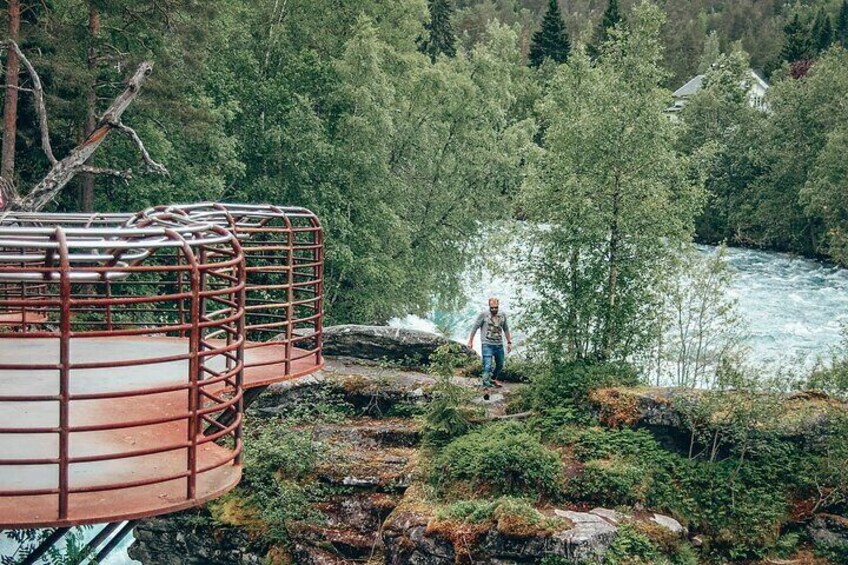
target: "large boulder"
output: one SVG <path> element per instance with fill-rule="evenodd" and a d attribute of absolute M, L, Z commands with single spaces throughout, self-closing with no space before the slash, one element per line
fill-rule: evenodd
<path fill-rule="evenodd" d="M 409 366 L 419 366 L 429 364 L 431 354 L 439 347 L 449 343 L 455 343 L 465 355 L 471 358 L 476 355 L 464 346 L 439 335 L 419 330 L 396 328 L 387 326 L 341 325 L 324 328 L 323 336 L 323 351 L 325 355 L 349 357 L 375 361 L 386 360 Z"/>
<path fill-rule="evenodd" d="M 275 417 L 307 412 L 317 405 L 334 405 L 341 409 L 348 408 L 355 413 L 383 417 L 394 414 L 406 414 L 419 410 L 430 397 L 430 390 L 437 381 L 432 375 L 412 370 L 402 370 L 346 358 L 327 358 L 324 369 L 313 375 L 272 384 L 256 400 L 250 407 L 249 414 L 261 417 Z"/>

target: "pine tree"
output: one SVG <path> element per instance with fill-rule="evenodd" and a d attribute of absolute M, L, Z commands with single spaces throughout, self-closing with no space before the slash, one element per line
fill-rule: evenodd
<path fill-rule="evenodd" d="M 428 7 L 430 14 L 430 21 L 424 26 L 428 36 L 419 40 L 419 49 L 430 57 L 433 63 L 439 54 L 443 54 L 449 57 L 453 57 L 457 54 L 455 44 L 456 40 L 451 21 L 454 8 L 449 0 L 428 0 Z"/>
<path fill-rule="evenodd" d="M 602 52 L 603 44 L 608 41 L 611 29 L 620 24 L 624 19 L 620 11 L 618 0 L 609 0 L 608 5 L 596 29 L 592 43 L 588 44 L 587 51 L 593 59 L 598 58 Z"/>
<path fill-rule="evenodd" d="M 836 39 L 843 48 L 848 47 L 848 0 L 843 0 L 836 24 Z"/>
<path fill-rule="evenodd" d="M 793 18 L 784 28 L 784 43 L 781 52 L 781 58 L 786 61 L 792 63 L 809 58 L 811 49 L 811 42 L 809 30 L 801 21 L 799 14 L 797 12 Z"/>
<path fill-rule="evenodd" d="M 834 32 L 830 16 L 826 12 L 824 8 L 820 8 L 816 16 L 811 33 L 812 47 L 817 53 L 821 53 L 828 49 L 833 42 L 834 36 Z"/>
<path fill-rule="evenodd" d="M 545 58 L 550 58 L 559 63 L 566 62 L 571 49 L 571 43 L 558 5 L 557 0 L 549 0 L 549 5 L 543 19 L 541 28 L 533 34 L 529 57 L 531 66 L 536 67 L 540 66 Z"/>

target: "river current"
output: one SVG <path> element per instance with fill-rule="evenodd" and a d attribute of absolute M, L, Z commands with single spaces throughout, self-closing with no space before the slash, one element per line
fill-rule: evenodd
<path fill-rule="evenodd" d="M 848 322 L 848 270 L 817 261 L 780 253 L 734 248 L 728 248 L 726 256 L 734 274 L 728 293 L 737 300 L 738 310 L 745 323 L 748 337 L 746 342 L 750 361 L 757 363 L 775 363 L 804 359 L 809 362 L 817 356 L 826 356 L 832 347 L 840 342 L 842 324 Z M 437 310 L 425 318 L 412 315 L 391 320 L 390 325 L 446 333 L 456 340 L 465 342 L 473 318 L 485 307 L 487 296 L 499 296 L 506 312 L 520 313 L 517 296 L 528 291 L 517 277 L 499 274 L 484 270 L 465 273 L 464 283 L 467 300 L 463 307 L 452 311 Z M 715 247 L 699 246 L 702 253 L 715 253 Z"/>

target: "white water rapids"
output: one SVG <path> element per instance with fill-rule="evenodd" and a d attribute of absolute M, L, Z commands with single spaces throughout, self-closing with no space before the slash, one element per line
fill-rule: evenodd
<path fill-rule="evenodd" d="M 769 364 L 800 358 L 811 359 L 818 355 L 825 356 L 841 339 L 841 324 L 848 322 L 848 270 L 786 254 L 735 248 L 729 248 L 726 255 L 734 273 L 733 282 L 728 291 L 738 302 L 739 312 L 745 322 L 749 337 L 746 343 L 752 362 Z M 485 271 L 481 273 L 466 273 L 464 281 L 467 303 L 456 311 L 435 311 L 425 318 L 412 315 L 392 320 L 390 325 L 446 333 L 455 339 L 465 343 L 473 319 L 486 305 L 487 296 L 499 296 L 504 310 L 516 313 L 517 297 L 524 290 L 521 279 Z M 716 248 L 700 245 L 702 252 L 714 252 Z"/>

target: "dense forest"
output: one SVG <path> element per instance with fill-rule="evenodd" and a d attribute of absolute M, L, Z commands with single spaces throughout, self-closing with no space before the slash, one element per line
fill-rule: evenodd
<path fill-rule="evenodd" d="M 538 534 L 544 548 L 554 533 L 575 524 L 550 517 L 551 503 L 613 509 L 649 516 L 647 509 L 669 512 L 689 528 L 693 539 L 625 521 L 604 562 L 623 565 L 751 562 L 787 558 L 799 552 L 817 560 L 763 562 L 848 563 L 848 340 L 810 365 L 788 363 L 768 369 L 745 360 L 745 337 L 727 284 L 731 276 L 721 245 L 713 255 L 696 251 L 696 240 L 793 252 L 848 266 L 848 0 L 7 0 L 0 189 L 6 209 L 36 207 L 21 203 L 100 127 L 112 132 L 85 162 L 76 164 L 74 179 L 44 202 L 44 211 L 138 211 L 155 204 L 212 200 L 306 206 L 318 214 L 326 231 L 326 323 L 381 324 L 398 315 L 427 313 L 438 303 L 458 302 L 466 266 L 486 257 L 506 225 L 522 235 L 514 255 L 521 284 L 535 291 L 524 312 L 526 359 L 511 358 L 505 375 L 526 383 L 493 416 L 469 392 L 483 370 L 457 343 L 435 349 L 427 374 L 392 376 L 410 359 L 371 359 L 361 374 L 250 418 L 244 480 L 232 495 L 186 517 L 182 530 L 219 543 L 220 526 L 238 528 L 269 562 L 307 563 L 296 555 L 318 507 L 337 495 L 356 494 L 334 432 L 303 426 L 381 426 L 369 437 L 402 437 L 373 419 L 389 417 L 407 421 L 410 442 L 391 446 L 389 462 L 401 461 L 408 494 L 381 508 L 372 530 L 384 536 L 385 510 L 421 512 L 409 541 L 443 533 L 457 551 L 442 559 L 414 563 L 461 563 L 464 534 L 512 526 L 512 540 Z M 352 472 L 382 473 L 370 447 L 349 445 Z M 702 87 L 672 116 L 673 90 L 702 73 Z M 816 539 L 805 528 L 814 520 L 835 524 L 836 541 Z M 392 408 L 380 409 L 380 388 L 411 381 L 414 392 L 391 390 Z M 751 105 L 754 71 L 770 85 L 763 104 Z M 128 88 L 134 88 L 118 123 L 106 111 Z M 547 565 L 573 563 L 560 555 L 538 561 Z"/>
<path fill-rule="evenodd" d="M 247 3 L 186 0 L 150 1 L 10 0 L 6 28 L 42 79 L 54 154 L 60 159 L 83 140 L 141 62 L 150 61 L 154 70 L 124 119 L 170 175 L 145 174 L 132 138 L 112 136 L 87 164 L 113 170 L 137 169 L 130 181 L 119 175 L 80 174 L 47 208 L 66 210 L 136 210 L 154 203 L 201 200 L 264 201 L 309 206 L 320 214 L 328 231 L 328 308 L 332 320 L 372 322 L 430 308 L 434 296 L 455 297 L 460 270 L 475 253 L 476 232 L 494 220 L 515 216 L 547 221 L 569 220 L 598 228 L 581 232 L 572 250 L 589 261 L 574 272 L 598 274 L 609 288 L 598 294 L 592 282 L 574 292 L 594 293 L 621 312 L 644 302 L 646 296 L 627 292 L 656 285 L 634 275 L 665 270 L 658 242 L 702 240 L 794 251 L 848 263 L 848 221 L 844 202 L 848 117 L 845 105 L 848 63 L 844 48 L 848 14 L 846 2 L 714 1 L 664 2 L 650 24 L 633 15 L 633 2 L 483 0 L 333 1 L 269 0 Z M 2 173 L 23 193 L 40 181 L 51 164 L 42 150 L 30 76 L 9 56 L 6 96 Z M 697 72 L 707 72 L 705 86 L 673 125 L 662 114 L 674 89 Z M 746 104 L 746 69 L 750 66 L 772 82 L 767 113 Z M 624 326 L 607 319 L 605 356 Z M 625 52 L 614 46 L 629 38 L 638 48 Z M 596 194 L 595 206 L 583 206 L 584 191 Z"/>

